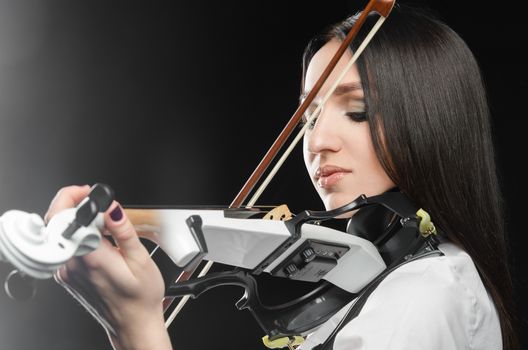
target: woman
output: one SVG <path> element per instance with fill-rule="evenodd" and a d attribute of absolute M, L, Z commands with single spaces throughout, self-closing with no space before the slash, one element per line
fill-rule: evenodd
<path fill-rule="evenodd" d="M 505 260 L 504 231 L 485 94 L 478 67 L 470 51 L 460 38 L 446 26 L 422 13 L 397 6 L 315 120 L 311 121 L 304 139 L 304 158 L 310 177 L 328 210 L 349 202 L 362 193 L 372 196 L 396 186 L 431 214 L 444 242 L 440 247 L 446 256 L 412 262 L 392 273 L 372 294 L 358 317 L 341 329 L 334 343 L 334 349 L 478 349 L 515 349 L 516 343 L 510 314 L 511 284 Z M 163 324 L 162 306 L 163 280 L 118 203 L 114 203 L 106 216 L 106 225 L 119 247 L 118 251 L 107 242 L 91 255 L 70 262 L 58 272 L 57 278 L 103 325 L 116 349 L 171 349 L 171 344 Z M 308 93 L 356 18 L 351 17 L 310 42 L 304 54 L 303 94 Z M 89 187 L 64 187 L 49 207 L 48 218 L 61 210 L 74 205 L 87 195 Z M 340 314 L 315 332 L 301 348 L 308 349 L 322 342 L 331 330 L 331 323 L 338 320 Z M 362 38 L 358 38 L 335 70 L 339 72 Z M 318 102 L 330 86 L 328 81 L 314 102 Z M 329 80 L 333 81 L 338 73 L 333 73 Z"/>

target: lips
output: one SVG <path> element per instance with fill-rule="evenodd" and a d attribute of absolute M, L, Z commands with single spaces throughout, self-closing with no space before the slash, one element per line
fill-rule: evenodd
<path fill-rule="evenodd" d="M 331 165 L 327 165 L 317 169 L 314 177 L 317 182 L 318 186 L 322 188 L 328 188 L 336 184 L 347 174 L 352 171 L 337 166 Z"/>

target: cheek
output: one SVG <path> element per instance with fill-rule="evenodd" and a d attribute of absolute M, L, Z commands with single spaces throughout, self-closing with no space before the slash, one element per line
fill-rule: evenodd
<path fill-rule="evenodd" d="M 363 161 L 366 167 L 376 178 L 383 177 L 388 177 L 385 172 L 376 154 L 371 138 L 370 137 L 366 138 L 362 144 L 363 148 L 363 157 L 364 155 Z"/>
<path fill-rule="evenodd" d="M 370 134 L 368 123 L 365 122 L 361 123 L 354 123 L 350 122 L 349 124 L 345 124 L 341 127 L 344 143 L 344 147 L 349 155 L 359 163 L 369 163 L 376 158 Z"/>
<path fill-rule="evenodd" d="M 309 170 L 311 162 L 310 157 L 310 155 L 308 151 L 308 140 L 306 136 L 304 137 L 303 138 L 303 157 L 305 166 L 307 170 Z"/>
<path fill-rule="evenodd" d="M 370 135 L 368 124 L 363 123 L 361 132 L 356 132 L 354 138 L 349 139 L 350 141 L 347 145 L 348 150 L 352 156 L 352 160 L 357 162 L 354 166 L 358 182 L 361 186 L 366 195 L 375 195 L 386 191 L 394 186 L 394 184 L 385 171 L 377 157 Z"/>
<path fill-rule="evenodd" d="M 394 184 L 385 171 L 378 159 L 374 156 L 364 160 L 363 164 L 362 175 L 362 181 L 365 186 L 365 190 L 371 195 L 376 195 L 386 191 L 394 186 Z"/>

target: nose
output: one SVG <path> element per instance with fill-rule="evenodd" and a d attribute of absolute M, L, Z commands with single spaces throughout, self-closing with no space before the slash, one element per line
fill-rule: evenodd
<path fill-rule="evenodd" d="M 319 154 L 325 152 L 336 152 L 340 150 L 341 142 L 339 135 L 339 126 L 336 120 L 334 120 L 329 112 L 329 108 L 323 108 L 314 124 L 307 129 L 304 138 L 305 145 L 309 153 L 314 154 Z"/>

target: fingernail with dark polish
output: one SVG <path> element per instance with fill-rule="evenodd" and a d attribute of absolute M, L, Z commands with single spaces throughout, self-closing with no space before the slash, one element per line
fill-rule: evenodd
<path fill-rule="evenodd" d="M 122 219 L 123 215 L 123 213 L 120 206 L 118 205 L 110 214 L 110 218 L 114 221 L 116 222 Z"/>

